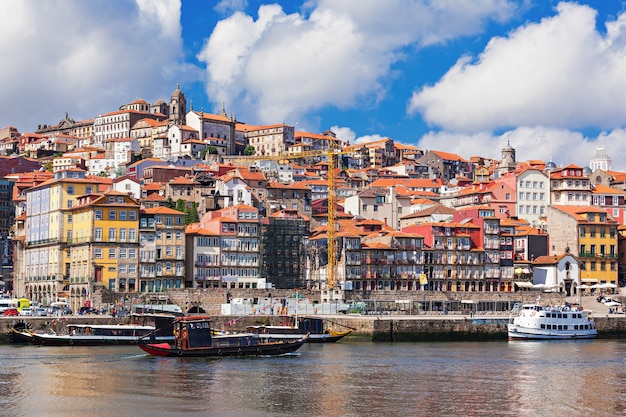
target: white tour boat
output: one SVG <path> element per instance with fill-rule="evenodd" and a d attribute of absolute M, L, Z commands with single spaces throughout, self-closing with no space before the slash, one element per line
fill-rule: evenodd
<path fill-rule="evenodd" d="M 517 316 L 511 317 L 508 324 L 508 340 L 548 339 L 586 339 L 595 338 L 598 333 L 594 323 L 587 313 L 581 309 L 575 308 L 568 306 L 543 306 L 538 303 L 533 304 L 523 304 L 520 308 Z"/>

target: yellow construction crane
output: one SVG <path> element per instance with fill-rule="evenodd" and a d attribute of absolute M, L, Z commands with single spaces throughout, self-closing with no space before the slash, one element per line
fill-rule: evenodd
<path fill-rule="evenodd" d="M 337 231 L 335 213 L 336 193 L 336 179 L 333 171 L 337 168 L 337 164 L 338 156 L 344 154 L 351 154 L 351 151 L 341 151 L 337 140 L 329 140 L 330 145 L 327 150 L 321 150 L 305 151 L 268 156 L 260 155 L 228 157 L 223 158 L 233 162 L 253 162 L 259 160 L 285 160 L 302 159 L 312 157 L 326 156 L 328 160 L 328 167 L 327 180 L 328 192 L 327 201 L 328 205 L 327 214 L 328 257 L 327 272 L 327 286 L 329 291 L 333 291 L 337 283 L 337 250 L 336 233 Z"/>

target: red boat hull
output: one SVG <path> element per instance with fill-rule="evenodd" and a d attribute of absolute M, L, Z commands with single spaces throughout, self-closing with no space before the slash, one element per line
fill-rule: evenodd
<path fill-rule="evenodd" d="M 274 356 L 294 352 L 304 344 L 305 339 L 300 339 L 295 341 L 284 341 L 264 343 L 260 343 L 256 345 L 242 346 L 216 347 L 205 347 L 182 349 L 177 349 L 166 343 L 151 344 L 149 343 L 138 343 L 138 346 L 147 353 L 154 356 L 161 356 L 170 357 L 174 356 L 185 357 L 211 357 L 234 356 Z"/>

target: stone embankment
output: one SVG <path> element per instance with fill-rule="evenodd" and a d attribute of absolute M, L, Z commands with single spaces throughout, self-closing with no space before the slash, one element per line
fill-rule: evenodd
<path fill-rule="evenodd" d="M 339 329 L 346 327 L 352 328 L 353 332 L 345 340 L 390 341 L 394 342 L 411 341 L 474 341 L 507 340 L 506 325 L 509 315 L 415 315 L 411 316 L 389 315 L 373 316 L 375 315 L 344 315 L 328 316 L 329 320 Z M 52 330 L 59 332 L 68 324 L 74 323 L 87 324 L 127 324 L 131 320 L 127 318 L 115 318 L 104 316 L 66 316 L 62 317 L 0 317 L 0 341 L 4 342 L 8 340 L 9 328 L 15 321 L 27 320 L 34 330 Z M 606 314 L 594 313 L 593 317 L 599 332 L 599 338 L 626 338 L 626 316 L 622 314 Z M 246 326 L 268 324 L 272 316 L 251 316 L 239 317 L 214 315 L 212 318 L 215 328 L 230 331 L 243 331 Z"/>

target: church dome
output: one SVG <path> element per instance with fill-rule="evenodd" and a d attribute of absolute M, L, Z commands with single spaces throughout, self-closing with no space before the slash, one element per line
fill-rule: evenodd
<path fill-rule="evenodd" d="M 158 98 L 154 104 L 155 105 L 159 106 L 165 104 L 166 104 L 165 100 L 161 98 L 159 98 L 159 100 Z"/>
<path fill-rule="evenodd" d="M 546 170 L 548 170 L 552 171 L 557 169 L 557 168 L 556 164 L 552 161 L 549 161 L 546 165 Z"/>
<path fill-rule="evenodd" d="M 592 171 L 590 167 L 587 166 L 583 168 L 583 175 L 588 176 L 592 174 Z"/>
<path fill-rule="evenodd" d="M 182 96 L 183 98 L 184 96 L 184 94 L 180 88 L 180 84 L 177 84 L 177 87 L 173 92 L 171 96 L 172 99 L 178 98 Z"/>
<path fill-rule="evenodd" d="M 610 160 L 610 158 L 605 151 L 603 147 L 597 147 L 596 149 L 596 153 L 593 157 L 592 160 L 598 160 L 596 161 L 603 160 Z"/>

